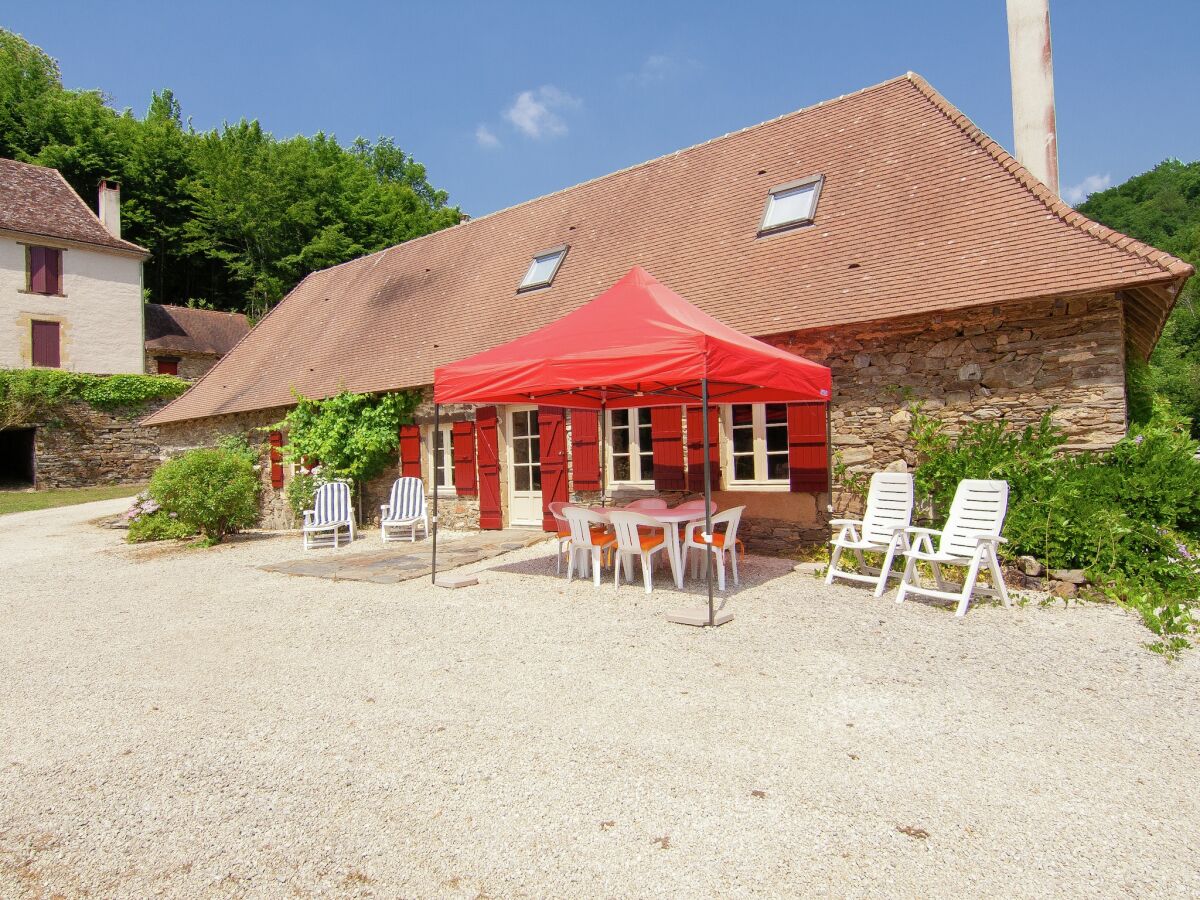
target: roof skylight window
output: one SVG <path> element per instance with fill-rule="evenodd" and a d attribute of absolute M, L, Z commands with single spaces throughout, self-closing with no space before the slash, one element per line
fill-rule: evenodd
<path fill-rule="evenodd" d="M 812 223 L 823 183 L 823 175 L 816 175 L 771 188 L 759 230 L 760 234 L 767 233 Z"/>
<path fill-rule="evenodd" d="M 523 291 L 550 286 L 565 256 L 568 249 L 567 245 L 561 245 L 535 255 L 524 277 L 518 286 L 518 291 Z"/>

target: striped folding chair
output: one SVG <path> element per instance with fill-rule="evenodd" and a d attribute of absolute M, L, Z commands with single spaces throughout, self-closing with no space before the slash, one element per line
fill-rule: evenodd
<path fill-rule="evenodd" d="M 342 528 L 346 530 L 349 543 L 357 536 L 349 485 L 344 482 L 330 482 L 319 486 L 314 499 L 314 509 L 304 510 L 304 521 L 302 533 L 305 550 L 321 546 L 339 547 Z"/>
<path fill-rule="evenodd" d="M 427 538 L 429 531 L 429 527 L 423 483 L 420 478 L 406 476 L 396 480 L 392 487 L 389 502 L 381 506 L 381 518 L 380 525 L 382 541 L 399 540 L 400 536 L 389 533 L 396 529 L 410 527 L 410 541 L 415 543 L 417 526 L 421 525 Z"/>

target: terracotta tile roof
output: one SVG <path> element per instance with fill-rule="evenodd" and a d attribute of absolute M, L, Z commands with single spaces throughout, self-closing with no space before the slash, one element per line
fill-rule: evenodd
<path fill-rule="evenodd" d="M 111 236 L 95 213 L 70 186 L 56 169 L 0 158 L 0 230 L 90 244 L 110 249 L 148 255 L 148 251 L 138 245 Z"/>
<path fill-rule="evenodd" d="M 310 275 L 230 354 L 185 394 L 147 420 L 158 423 L 290 404 L 293 390 L 318 398 L 341 390 L 370 391 L 429 384 L 433 368 L 520 336 L 580 306 L 638 264 L 713 316 L 754 336 L 1028 298 L 1127 290 L 1130 328 L 1148 353 L 1190 265 L 1103 228 L 1068 208 L 917 76 L 911 74 Z M 760 237 L 757 233 L 769 187 L 819 172 L 826 176 L 813 226 Z M 516 294 L 533 253 L 564 243 L 571 247 L 551 288 Z"/>
<path fill-rule="evenodd" d="M 224 356 L 251 330 L 246 316 L 239 313 L 155 304 L 145 304 L 145 347 L 151 350 L 171 350 Z"/>

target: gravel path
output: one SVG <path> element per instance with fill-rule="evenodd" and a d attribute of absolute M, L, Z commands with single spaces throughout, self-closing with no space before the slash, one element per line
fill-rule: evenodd
<path fill-rule="evenodd" d="M 974 607 L 964 620 L 917 602 L 898 607 L 853 587 L 826 588 L 780 561 L 751 557 L 733 623 L 713 632 L 666 624 L 662 611 L 681 602 L 662 577 L 655 593 L 555 581 L 547 544 L 481 563 L 480 585 L 460 590 L 331 582 L 261 572 L 256 565 L 296 556 L 297 538 L 253 536 L 209 551 L 129 547 L 87 521 L 124 504 L 108 503 L 0 517 L 0 897 L 587 896 L 1195 896 L 1200 894 L 1200 723 L 1199 652 L 1171 665 L 1139 647 L 1147 635 L 1134 619 L 1113 608 Z"/>

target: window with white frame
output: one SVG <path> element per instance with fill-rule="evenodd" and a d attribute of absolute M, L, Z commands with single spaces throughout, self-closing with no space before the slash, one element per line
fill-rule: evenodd
<path fill-rule="evenodd" d="M 518 287 L 518 292 L 543 287 L 547 287 L 552 283 L 568 249 L 565 244 L 536 254 Z"/>
<path fill-rule="evenodd" d="M 787 484 L 789 479 L 788 425 L 786 404 L 734 404 L 726 407 L 726 432 L 728 439 L 729 465 L 729 479 L 732 484 Z"/>
<path fill-rule="evenodd" d="M 609 410 L 607 414 L 608 418 L 609 478 L 610 483 L 652 483 L 654 478 L 651 414 L 650 408 Z"/>
<path fill-rule="evenodd" d="M 823 182 L 823 176 L 818 175 L 780 185 L 770 189 L 759 231 L 765 233 L 809 224 L 813 221 Z"/>
<path fill-rule="evenodd" d="M 452 440 L 452 424 L 443 424 L 434 432 L 432 444 L 432 466 L 435 476 L 435 485 L 439 490 L 448 491 L 453 489 L 454 483 L 454 474 Z"/>

